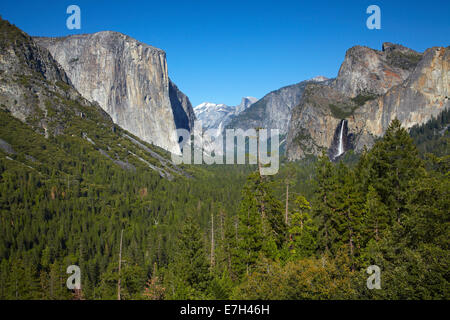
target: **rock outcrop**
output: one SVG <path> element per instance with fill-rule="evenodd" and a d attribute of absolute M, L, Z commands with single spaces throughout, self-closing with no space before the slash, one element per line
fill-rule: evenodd
<path fill-rule="evenodd" d="M 65 175 L 69 173 L 57 169 L 55 163 L 42 155 L 39 151 L 41 147 L 46 150 L 50 146 L 52 151 L 59 151 L 76 146 L 76 150 L 83 150 L 81 154 L 75 153 L 76 161 L 106 161 L 105 165 L 116 165 L 125 170 L 135 171 L 139 167 L 145 170 L 154 170 L 163 178 L 171 180 L 176 176 L 191 177 L 167 158 L 167 153 L 156 147 L 148 145 L 113 123 L 111 117 L 95 102 L 88 101 L 73 87 L 63 69 L 54 59 L 48 50 L 36 44 L 30 36 L 0 17 L 0 111 L 2 124 L 12 124 L 26 131 L 31 136 L 19 136 L 15 139 L 11 139 L 11 133 L 3 131 L 0 140 L 0 150 L 7 158 L 34 170 L 44 175 L 55 170 Z M 36 148 L 23 147 L 22 141 L 43 141 L 41 135 L 47 138 L 47 142 Z M 37 164 L 49 165 L 50 171 L 39 172 L 42 168 L 29 166 Z M 66 169 L 73 166 L 75 158 L 71 158 L 64 164 Z M 96 152 L 103 157 L 94 159 Z M 69 158 L 75 155 L 64 152 Z M 19 124 L 18 118 L 25 125 Z"/>
<path fill-rule="evenodd" d="M 0 19 L 0 106 L 10 112 L 12 116 L 31 126 L 37 131 L 48 137 L 49 134 L 60 134 L 64 129 L 62 121 L 55 121 L 56 116 L 59 112 L 63 113 L 68 108 L 62 101 L 73 101 L 82 106 L 87 106 L 91 104 L 79 94 L 72 86 L 68 77 L 63 69 L 53 58 L 48 50 L 37 45 L 31 37 L 7 21 Z M 92 108 L 97 109 L 106 122 L 111 118 L 97 105 L 93 103 Z M 75 109 L 71 113 L 78 113 Z"/>
<path fill-rule="evenodd" d="M 70 83 L 68 78 L 65 72 L 61 66 L 55 62 L 49 51 L 39 46 L 33 41 L 31 37 L 6 21 L 0 19 L 2 26 L 3 33 L 0 38 L 1 54 L 0 72 L 14 75 L 31 76 L 35 74 L 39 74 L 45 79 L 51 81 L 61 81 L 66 83 Z"/>
<path fill-rule="evenodd" d="M 202 128 L 206 130 L 207 129 L 217 129 L 222 130 L 225 125 L 229 123 L 231 115 L 235 112 L 235 107 L 230 106 L 223 104 L 217 104 L 208 102 L 204 102 L 194 107 L 194 111 L 196 116 L 196 119 L 202 122 Z"/>
<path fill-rule="evenodd" d="M 178 141 L 175 130 L 177 125 L 182 127 L 191 126 L 193 111 L 187 97 L 183 95 L 169 79 L 165 51 L 142 43 L 130 37 L 117 32 L 106 31 L 93 34 L 76 35 L 60 38 L 34 38 L 38 44 L 48 49 L 54 58 L 65 70 L 75 88 L 89 101 L 96 101 L 112 118 L 114 122 L 144 140 L 172 152 L 179 152 Z"/>
<path fill-rule="evenodd" d="M 437 117 L 441 112 L 450 106 L 450 47 L 445 48 L 441 47 L 429 48 L 424 54 L 423 57 L 417 66 L 403 83 L 392 88 L 385 94 L 372 101 L 370 101 L 356 111 L 353 117 L 355 131 L 358 132 L 358 138 L 356 146 L 357 151 L 363 147 L 363 143 L 359 140 L 367 141 L 367 136 L 381 136 L 385 131 L 393 119 L 398 118 L 404 127 L 409 128 L 415 125 L 425 123 L 433 117 Z"/>
<path fill-rule="evenodd" d="M 232 119 L 228 125 L 229 128 L 246 130 L 248 129 L 255 128 L 278 129 L 281 134 L 286 134 L 288 130 L 288 124 L 290 120 L 292 109 L 300 103 L 304 90 L 308 83 L 320 83 L 330 81 L 323 77 L 318 77 L 313 79 L 296 84 L 284 87 L 269 93 Z"/>
<path fill-rule="evenodd" d="M 169 96 L 174 117 L 176 128 L 180 128 L 185 129 L 192 131 L 194 124 L 195 118 L 195 114 L 191 103 L 188 97 L 182 92 L 178 88 L 170 79 L 169 82 Z"/>
<path fill-rule="evenodd" d="M 258 101 L 258 99 L 254 97 L 244 97 L 241 99 L 241 103 L 237 106 L 236 106 L 234 114 L 237 115 L 249 108 L 252 105 Z"/>
<path fill-rule="evenodd" d="M 351 106 L 353 106 L 353 101 L 342 93 L 328 85 L 322 84 L 308 84 L 305 89 L 300 104 L 293 109 L 291 119 L 289 125 L 289 131 L 287 137 L 287 155 L 290 160 L 294 160 L 302 158 L 308 154 L 318 155 L 323 150 L 331 146 L 335 132 L 344 116 L 339 114 L 337 106 L 335 110 L 329 107 L 333 105 L 345 106 L 351 110 Z"/>
<path fill-rule="evenodd" d="M 287 141 L 287 155 L 290 160 L 300 159 L 309 154 L 317 155 L 326 150 L 332 159 L 336 149 L 335 142 L 337 129 L 343 119 L 347 119 L 345 132 L 346 150 L 353 148 L 358 152 L 366 146 L 370 148 L 376 138 L 382 136 L 392 120 L 398 118 L 406 128 L 426 122 L 450 106 L 449 98 L 450 86 L 450 49 L 441 47 L 432 48 L 421 54 L 400 45 L 385 43 L 381 52 L 369 48 L 357 46 L 348 50 L 345 60 L 340 69 L 337 79 L 329 83 L 317 84 L 309 84 L 305 89 L 300 103 L 293 109 Z"/>
<path fill-rule="evenodd" d="M 381 95 L 386 93 L 392 87 L 401 83 L 406 79 L 417 64 L 421 57 L 421 54 L 402 46 L 385 43 L 383 46 L 383 51 L 378 51 L 367 47 L 357 46 L 351 48 L 347 51 L 345 59 L 341 66 L 333 87 L 351 97 L 355 97 L 360 94 L 365 94 L 369 93 Z"/>

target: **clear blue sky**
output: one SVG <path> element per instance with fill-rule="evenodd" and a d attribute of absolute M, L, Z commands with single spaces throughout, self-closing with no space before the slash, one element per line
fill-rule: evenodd
<path fill-rule="evenodd" d="M 388 41 L 402 44 L 420 51 L 433 46 L 448 46 L 450 37 L 450 0 L 409 1 L 399 0 L 368 1 L 338 0 L 333 1 L 319 0 L 310 1 L 218 0 L 195 0 L 169 1 L 165 0 L 125 1 L 102 0 L 40 1 L 2 0 L 0 4 L 0 14 L 31 35 L 48 36 L 61 36 L 77 33 L 91 33 L 104 30 L 112 30 L 121 32 L 166 51 L 170 77 L 190 98 L 194 106 L 204 101 L 237 105 L 242 96 L 254 96 L 260 98 L 272 90 L 319 75 L 335 78 L 347 49 L 358 44 L 380 49 L 383 42 Z M 66 9 L 71 3 L 81 7 L 82 30 L 68 30 L 65 23 L 67 18 Z M 366 7 L 376 3 L 381 9 L 381 30 L 367 30 L 366 25 Z"/>

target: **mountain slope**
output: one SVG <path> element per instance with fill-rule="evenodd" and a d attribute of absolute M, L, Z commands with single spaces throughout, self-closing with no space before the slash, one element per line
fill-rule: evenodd
<path fill-rule="evenodd" d="M 217 104 L 208 102 L 204 102 L 194 107 L 194 110 L 197 120 L 202 121 L 202 127 L 205 129 L 224 129 L 223 124 L 228 123 L 230 116 L 235 112 L 235 107 L 224 105 L 226 104 Z"/>
<path fill-rule="evenodd" d="M 112 118 L 114 122 L 144 140 L 172 152 L 179 152 L 178 141 L 175 130 L 178 127 L 190 128 L 193 114 L 192 107 L 188 98 L 169 80 L 165 52 L 117 32 L 106 31 L 93 34 L 75 35 L 62 38 L 46 38 L 38 37 L 34 38 L 38 44 L 48 49 L 52 55 L 62 66 L 68 75 L 75 88 L 87 99 L 92 102 L 96 101 Z"/>
<path fill-rule="evenodd" d="M 293 85 L 287 86 L 271 92 L 253 104 L 248 108 L 232 119 L 227 127 L 236 129 L 240 128 L 245 130 L 258 127 L 270 129 L 278 129 L 282 135 L 287 133 L 292 108 L 296 106 L 301 100 L 305 88 L 308 83 L 314 83 L 323 81 L 324 77 L 311 80 L 305 81 Z"/>
<path fill-rule="evenodd" d="M 19 152 L 16 160 L 11 153 L 9 157 L 25 166 L 29 166 L 44 175 L 55 170 L 64 176 L 75 174 L 74 163 L 99 163 L 103 165 L 112 166 L 128 171 L 142 170 L 155 172 L 159 176 L 169 179 L 186 173 L 166 159 L 168 155 L 155 147 L 147 146 L 113 123 L 112 119 L 98 104 L 89 102 L 77 92 L 60 66 L 45 48 L 36 45 L 32 38 L 4 20 L 0 20 L 0 45 L 3 49 L 0 54 L 0 103 L 2 127 L 0 134 L 3 144 Z M 42 171 L 33 167 L 38 163 Z M 36 140 L 36 145 L 29 143 Z"/>
<path fill-rule="evenodd" d="M 254 104 L 259 99 L 252 97 L 243 97 L 240 104 L 236 107 L 228 106 L 224 104 L 218 104 L 207 102 L 205 102 L 195 107 L 194 110 L 197 119 L 202 121 L 202 125 L 204 129 L 219 129 L 220 132 L 222 132 L 233 118 L 237 117 L 243 112 Z"/>
<path fill-rule="evenodd" d="M 345 150 L 354 149 L 358 152 L 366 146 L 370 148 L 377 137 L 382 136 L 392 120 L 397 117 L 405 128 L 410 128 L 415 125 L 422 124 L 435 117 L 450 106 L 449 98 L 450 82 L 448 78 L 450 58 L 449 48 L 436 47 L 428 49 L 425 53 L 421 54 L 402 46 L 385 43 L 382 51 L 358 46 L 349 49 L 336 80 L 327 84 L 310 84 L 305 90 L 303 99 L 293 110 L 287 140 L 287 155 L 290 160 L 297 160 L 308 154 L 317 155 L 326 150 L 332 159 L 336 156 L 341 121 L 345 119 L 344 133 L 343 137 Z"/>

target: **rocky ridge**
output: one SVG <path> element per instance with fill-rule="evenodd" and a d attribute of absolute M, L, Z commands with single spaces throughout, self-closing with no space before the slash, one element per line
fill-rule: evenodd
<path fill-rule="evenodd" d="M 126 170 L 134 171 L 139 167 L 156 171 L 161 177 L 171 180 L 176 175 L 190 176 L 168 159 L 164 151 L 155 147 L 151 147 L 113 123 L 111 117 L 95 102 L 90 102 L 75 89 L 63 69 L 53 58 L 48 50 L 36 44 L 31 37 L 7 21 L 0 18 L 0 111 L 2 121 L 5 127 L 12 126 L 31 133 L 25 138 L 34 141 L 41 141 L 40 147 L 45 149 L 50 145 L 52 149 L 64 152 L 64 141 L 70 141 L 84 149 L 86 154 L 76 156 L 84 157 L 88 154 L 99 155 L 105 163 L 110 162 Z M 6 136 L 0 137 L 0 150 L 8 155 L 11 160 L 34 170 L 40 170 L 33 167 L 45 163 L 52 163 L 47 159 L 40 159 L 42 154 L 22 145 L 12 145 L 7 132 Z M 35 152 L 28 154 L 23 152 Z"/>
<path fill-rule="evenodd" d="M 287 139 L 287 155 L 290 160 L 300 159 L 309 154 L 317 155 L 326 150 L 332 158 L 336 148 L 336 131 L 342 120 L 346 119 L 345 145 L 347 150 L 354 149 L 358 152 L 366 146 L 370 148 L 373 144 L 375 139 L 383 134 L 392 120 L 397 117 L 406 128 L 424 123 L 439 114 L 450 105 L 449 99 L 450 85 L 449 72 L 450 52 L 449 48 L 437 47 L 429 49 L 422 54 L 402 46 L 385 42 L 381 51 L 359 46 L 349 49 L 336 79 L 329 83 L 319 84 L 308 84 L 300 103 L 293 109 Z"/>
<path fill-rule="evenodd" d="M 223 104 L 218 104 L 207 102 L 205 102 L 195 107 L 194 110 L 197 119 L 202 121 L 202 126 L 205 130 L 208 129 L 218 129 L 220 133 L 223 131 L 233 118 L 238 116 L 256 102 L 259 100 L 253 97 L 243 97 L 240 104 L 237 106 L 230 106 Z"/>
<path fill-rule="evenodd" d="M 278 89 L 269 93 L 242 112 L 231 120 L 227 127 L 237 129 L 243 129 L 245 130 L 255 128 L 278 129 L 281 135 L 287 134 L 292 109 L 300 103 L 304 91 L 308 83 L 328 83 L 330 80 L 324 77 L 317 77 L 312 79 Z"/>
<path fill-rule="evenodd" d="M 169 78 L 165 52 L 160 49 L 150 46 L 118 32 L 106 31 L 92 34 L 76 35 L 60 38 L 45 38 L 39 37 L 33 38 L 38 44 L 48 49 L 57 62 L 63 67 L 75 88 L 88 100 L 97 102 L 112 118 L 114 122 L 144 140 L 172 152 L 179 153 L 179 148 L 175 128 L 180 127 L 190 129 L 194 115 L 189 100 L 176 86 Z"/>

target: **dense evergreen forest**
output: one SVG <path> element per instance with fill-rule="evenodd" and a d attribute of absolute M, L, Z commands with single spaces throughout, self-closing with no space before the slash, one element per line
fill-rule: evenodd
<path fill-rule="evenodd" d="M 88 141 L 63 135 L 46 139 L 1 109 L 0 135 L 16 149 L 14 153 L 0 152 L 0 299 L 117 299 L 119 277 L 121 284 L 121 299 L 450 299 L 449 270 L 449 145 L 448 112 L 409 133 L 396 121 L 392 122 L 384 137 L 361 155 L 350 154 L 339 163 L 331 163 L 326 156 L 291 163 L 283 161 L 279 173 L 272 177 L 260 176 L 255 166 L 184 166 L 190 177 L 178 176 L 171 181 L 142 166 L 128 171 L 94 151 Z M 66 289 L 67 267 L 73 264 L 81 266 L 82 290 L 74 292 Z M 377 264 L 381 269 L 381 290 L 368 290 L 366 268 Z M 119 249 L 122 229 L 123 235 L 121 270 L 119 274 Z"/>

